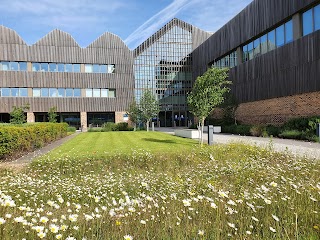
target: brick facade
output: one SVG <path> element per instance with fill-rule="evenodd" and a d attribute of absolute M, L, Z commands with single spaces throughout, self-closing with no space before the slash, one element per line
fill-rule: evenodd
<path fill-rule="evenodd" d="M 126 112 L 115 112 L 115 123 L 126 122 L 128 122 L 128 120 L 124 119 L 124 114 L 125 116 Z"/>
<path fill-rule="evenodd" d="M 243 124 L 265 124 L 280 125 L 285 122 L 292 118 L 304 117 L 313 116 L 320 116 L 320 92 L 315 92 L 311 93 L 308 93 L 297 95 L 271 99 L 258 101 L 253 102 L 243 103 L 239 105 L 236 111 L 236 117 L 237 121 Z M 223 115 L 220 110 L 214 110 L 213 117 L 218 119 L 222 117 Z"/>

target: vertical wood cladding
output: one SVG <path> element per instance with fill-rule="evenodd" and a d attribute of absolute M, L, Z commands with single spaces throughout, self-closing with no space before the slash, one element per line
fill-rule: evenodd
<path fill-rule="evenodd" d="M 319 41 L 320 33 L 318 31 L 272 51 L 241 64 L 235 67 L 230 70 L 230 78 L 233 82 L 233 91 L 239 103 L 285 96 L 320 90 L 319 75 L 320 77 L 320 52 Z M 263 35 L 266 32 L 287 20 L 295 14 L 304 10 L 314 4 L 320 3 L 320 0 L 255 0 L 241 12 L 196 49 L 192 54 L 193 58 L 193 75 L 197 76 L 201 75 L 207 70 L 208 64 L 216 59 L 233 51 L 238 47 L 244 45 L 257 36 Z"/>
<path fill-rule="evenodd" d="M 49 72 L 26 72 L 0 71 L 0 87 L 30 87 L 28 88 L 40 87 L 83 88 L 107 88 L 116 89 L 116 98 L 31 98 L 0 98 L 1 102 L 5 103 L 9 110 L 4 110 L 5 107 L 0 106 L 0 112 L 5 112 L 10 111 L 12 106 L 17 106 L 27 102 L 31 104 L 31 111 L 40 112 L 47 112 L 50 107 L 57 106 L 57 111 L 74 112 L 85 111 L 90 112 L 113 111 L 125 111 L 133 98 L 134 79 L 133 66 L 133 54 L 119 37 L 110 33 L 105 33 L 92 43 L 85 48 L 81 48 L 69 34 L 59 30 L 54 30 L 29 47 L 16 32 L 0 25 L 0 61 L 7 61 L 47 62 L 60 63 L 107 64 L 115 64 L 115 73 L 111 74 L 91 73 Z"/>

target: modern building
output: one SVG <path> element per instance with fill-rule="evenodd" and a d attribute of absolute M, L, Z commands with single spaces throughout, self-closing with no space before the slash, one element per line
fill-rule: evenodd
<path fill-rule="evenodd" d="M 295 117 L 320 115 L 320 0 L 255 0 L 196 49 L 192 52 L 193 64 L 193 75 L 198 76 L 202 74 L 213 65 L 217 67 L 230 67 L 230 79 L 233 83 L 231 88 L 238 105 L 236 117 L 241 123 L 256 124 L 280 124 Z M 217 111 L 214 117 L 221 117 Z"/>
<path fill-rule="evenodd" d="M 60 120 L 68 123 L 74 126 L 86 128 L 89 124 L 99 125 L 106 121 L 119 122 L 124 121 L 128 104 L 132 102 L 134 85 L 133 60 L 133 54 L 119 37 L 109 33 L 105 33 L 86 48 L 81 48 L 70 35 L 59 30 L 54 30 L 29 47 L 16 32 L 0 25 L 0 122 L 9 122 L 9 111 L 15 106 L 31 105 L 27 115 L 28 122 L 48 121 L 46 115 L 50 108 L 56 107 Z"/>
<path fill-rule="evenodd" d="M 163 127 L 186 126 L 188 122 L 192 117 L 189 112 L 186 99 L 187 93 L 191 90 L 193 77 L 192 74 L 192 61 L 191 52 L 195 49 L 205 40 L 211 35 L 199 29 L 178 19 L 173 19 L 134 50 L 134 54 L 135 62 L 134 66 L 135 74 L 135 95 L 138 102 L 142 95 L 144 90 L 148 89 L 152 91 L 159 101 L 160 111 L 157 122 Z"/>
<path fill-rule="evenodd" d="M 280 124 L 294 117 L 320 115 L 320 0 L 255 0 L 242 11 L 214 34 L 210 34 L 180 20 L 173 19 L 134 50 L 130 51 L 126 45 L 115 35 L 108 33 L 104 34 L 86 48 L 81 48 L 69 34 L 58 30 L 53 31 L 30 47 L 13 30 L 0 26 L 0 123 L 9 121 L 9 113 L 14 106 L 31 105 L 27 116 L 29 122 L 46 121 L 46 114 L 51 107 L 56 107 L 61 121 L 66 121 L 73 125 L 86 127 L 90 124 L 100 124 L 107 121 L 121 122 L 127 120 L 125 112 L 134 98 L 139 101 L 145 88 L 151 90 L 157 97 L 161 110 L 157 119 L 161 126 L 184 126 L 194 117 L 189 113 L 186 98 L 197 76 L 202 75 L 210 66 L 230 68 L 229 78 L 233 83 L 231 87 L 237 104 L 236 117 L 239 122 L 251 124 Z M 223 117 L 215 112 L 213 117 Z"/>

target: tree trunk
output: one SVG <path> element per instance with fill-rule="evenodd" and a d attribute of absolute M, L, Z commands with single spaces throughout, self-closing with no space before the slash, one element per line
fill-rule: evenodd
<path fill-rule="evenodd" d="M 147 132 L 149 132 L 149 119 L 146 124 Z"/>
<path fill-rule="evenodd" d="M 136 131 L 137 125 L 138 124 L 134 123 L 134 131 Z"/>
<path fill-rule="evenodd" d="M 202 140 L 201 133 L 201 126 L 200 121 L 199 119 L 197 126 L 199 137 L 199 146 L 201 143 L 201 138 Z"/>
<path fill-rule="evenodd" d="M 203 145 L 203 137 L 204 123 L 205 119 L 204 116 L 201 120 L 201 148 Z"/>

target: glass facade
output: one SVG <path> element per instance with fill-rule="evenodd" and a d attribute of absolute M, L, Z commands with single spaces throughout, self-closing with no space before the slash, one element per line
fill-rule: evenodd
<path fill-rule="evenodd" d="M 320 29 L 320 5 L 318 5 L 308 10 L 302 14 L 302 20 L 303 32 L 303 36 L 307 35 L 311 33 Z"/>
<path fill-rule="evenodd" d="M 155 95 L 159 103 L 160 111 L 158 119 L 161 126 L 186 126 L 188 117 L 186 94 L 191 89 L 192 73 L 192 60 L 189 54 L 192 52 L 192 32 L 179 26 L 175 25 L 171 27 L 166 26 L 166 30 L 162 29 L 163 33 L 159 38 L 150 45 L 146 42 L 140 46 L 143 50 L 138 55 L 135 59 L 135 93 L 136 101 L 139 102 L 144 90 L 149 88 Z"/>

